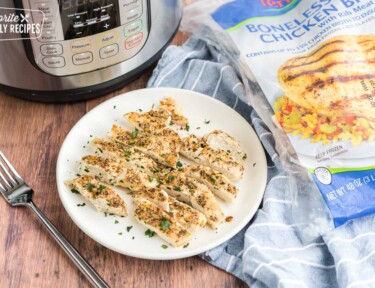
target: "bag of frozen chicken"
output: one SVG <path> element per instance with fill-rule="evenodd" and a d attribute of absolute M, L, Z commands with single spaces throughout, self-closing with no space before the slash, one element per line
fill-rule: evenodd
<path fill-rule="evenodd" d="M 364 216 L 375 212 L 375 31 L 375 1 L 371 0 L 237 0 L 233 1 L 220 1 L 220 7 L 211 13 L 211 25 L 213 35 L 225 30 L 239 51 L 240 61 L 244 61 L 249 71 L 251 103 L 271 130 L 276 140 L 278 152 L 290 176 L 289 195 L 293 205 L 293 214 L 296 221 L 306 239 L 317 236 L 352 219 Z M 218 41 L 228 41 L 222 37 L 216 37 Z"/>

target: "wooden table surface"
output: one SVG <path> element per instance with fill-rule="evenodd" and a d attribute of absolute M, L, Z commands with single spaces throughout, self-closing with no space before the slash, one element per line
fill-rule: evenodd
<path fill-rule="evenodd" d="M 83 115 L 103 101 L 121 93 L 144 87 L 152 71 L 152 67 L 142 77 L 120 90 L 99 98 L 85 102 L 70 104 L 44 104 L 25 101 L 0 93 L 0 148 L 5 154 L 30 186 L 36 191 L 34 199 L 36 204 L 107 282 L 112 287 L 247 287 L 242 282 L 229 274 L 210 265 L 197 257 L 171 261 L 151 261 L 138 259 L 121 255 L 103 247 L 88 237 L 74 224 L 65 211 L 59 199 L 56 185 L 55 170 L 58 153 L 64 139 L 71 128 Z M 72 263 L 28 208 L 11 208 L 0 198 L 0 287 L 90 287 L 89 283 Z M 181 44 L 186 40 L 187 36 L 179 32 L 172 43 Z"/>

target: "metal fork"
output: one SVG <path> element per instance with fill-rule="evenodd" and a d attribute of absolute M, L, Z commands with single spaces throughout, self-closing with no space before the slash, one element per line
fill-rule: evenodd
<path fill-rule="evenodd" d="M 4 198 L 12 206 L 26 206 L 33 210 L 47 229 L 58 243 L 68 255 L 70 258 L 80 270 L 87 278 L 94 287 L 106 288 L 110 287 L 105 282 L 87 262 L 79 253 L 38 208 L 35 205 L 32 200 L 33 190 L 25 183 L 1 151 L 0 152 L 0 191 Z"/>

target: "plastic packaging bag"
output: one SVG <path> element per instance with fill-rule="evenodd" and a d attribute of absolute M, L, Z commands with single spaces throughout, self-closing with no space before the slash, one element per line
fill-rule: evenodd
<path fill-rule="evenodd" d="M 186 8 L 181 28 L 216 45 L 232 59 L 233 65 L 242 76 L 249 98 L 244 100 L 254 107 L 274 135 L 278 153 L 290 177 L 288 195 L 292 208 L 295 224 L 306 242 L 352 219 L 375 212 L 375 123 L 375 38 L 373 34 L 375 22 L 375 4 L 370 0 L 253 0 L 215 1 L 197 1 Z"/>

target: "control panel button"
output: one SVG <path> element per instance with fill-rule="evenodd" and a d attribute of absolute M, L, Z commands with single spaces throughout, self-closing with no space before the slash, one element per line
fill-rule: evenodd
<path fill-rule="evenodd" d="M 128 50 L 133 48 L 140 44 L 143 38 L 143 33 L 141 32 L 137 34 L 128 38 L 125 42 L 125 48 Z"/>
<path fill-rule="evenodd" d="M 118 44 L 114 44 L 112 45 L 111 45 L 104 47 L 100 49 L 100 57 L 103 59 L 107 58 L 112 57 L 118 54 L 119 50 Z"/>
<path fill-rule="evenodd" d="M 63 57 L 59 56 L 60 57 L 47 57 L 43 58 L 43 61 L 44 65 L 50 68 L 61 68 L 65 66 L 65 59 Z"/>
<path fill-rule="evenodd" d="M 63 48 L 61 44 L 45 44 L 40 47 L 42 55 L 47 56 L 61 55 L 63 52 Z"/>
<path fill-rule="evenodd" d="M 58 41 L 63 39 L 59 39 L 57 34 L 53 31 L 42 31 L 42 33 L 38 39 L 41 42 L 53 42 Z"/>
<path fill-rule="evenodd" d="M 39 11 L 43 12 L 44 16 L 49 17 L 54 17 L 57 12 L 55 8 L 56 8 L 55 2 L 54 4 L 53 1 L 44 0 L 46 1 L 41 0 L 43 1 L 36 2 L 34 1 L 30 1 L 31 7 L 32 10 L 36 10 L 37 11 L 32 11 L 33 14 L 40 14 L 36 12 Z"/>
<path fill-rule="evenodd" d="M 92 44 L 90 39 L 86 38 L 87 39 L 76 40 L 78 41 L 73 41 L 70 46 L 72 52 L 74 53 L 78 53 L 85 52 L 92 49 Z"/>
<path fill-rule="evenodd" d="M 113 30 L 113 31 L 101 34 L 97 37 L 99 46 L 109 46 L 107 45 L 112 44 L 116 42 L 117 42 L 118 36 L 117 31 Z"/>
<path fill-rule="evenodd" d="M 124 17 L 124 24 L 127 23 L 128 23 L 138 18 L 142 15 L 142 6 L 138 6 L 135 8 L 124 12 L 125 16 Z"/>
<path fill-rule="evenodd" d="M 121 12 L 121 10 L 126 11 L 131 10 L 139 6 L 142 6 L 142 0 L 119 0 L 119 7 Z"/>
<path fill-rule="evenodd" d="M 137 33 L 141 31 L 142 29 L 142 20 L 140 19 L 129 24 L 124 27 L 124 33 L 125 37 L 128 37 Z"/>
<path fill-rule="evenodd" d="M 45 17 L 42 27 L 42 31 L 50 31 L 55 30 L 56 23 L 52 20 L 53 19 L 49 17 Z"/>
<path fill-rule="evenodd" d="M 73 64 L 76 65 L 81 65 L 91 63 L 93 60 L 93 54 L 90 52 L 83 52 L 85 53 L 74 54 L 72 58 L 73 58 Z"/>

